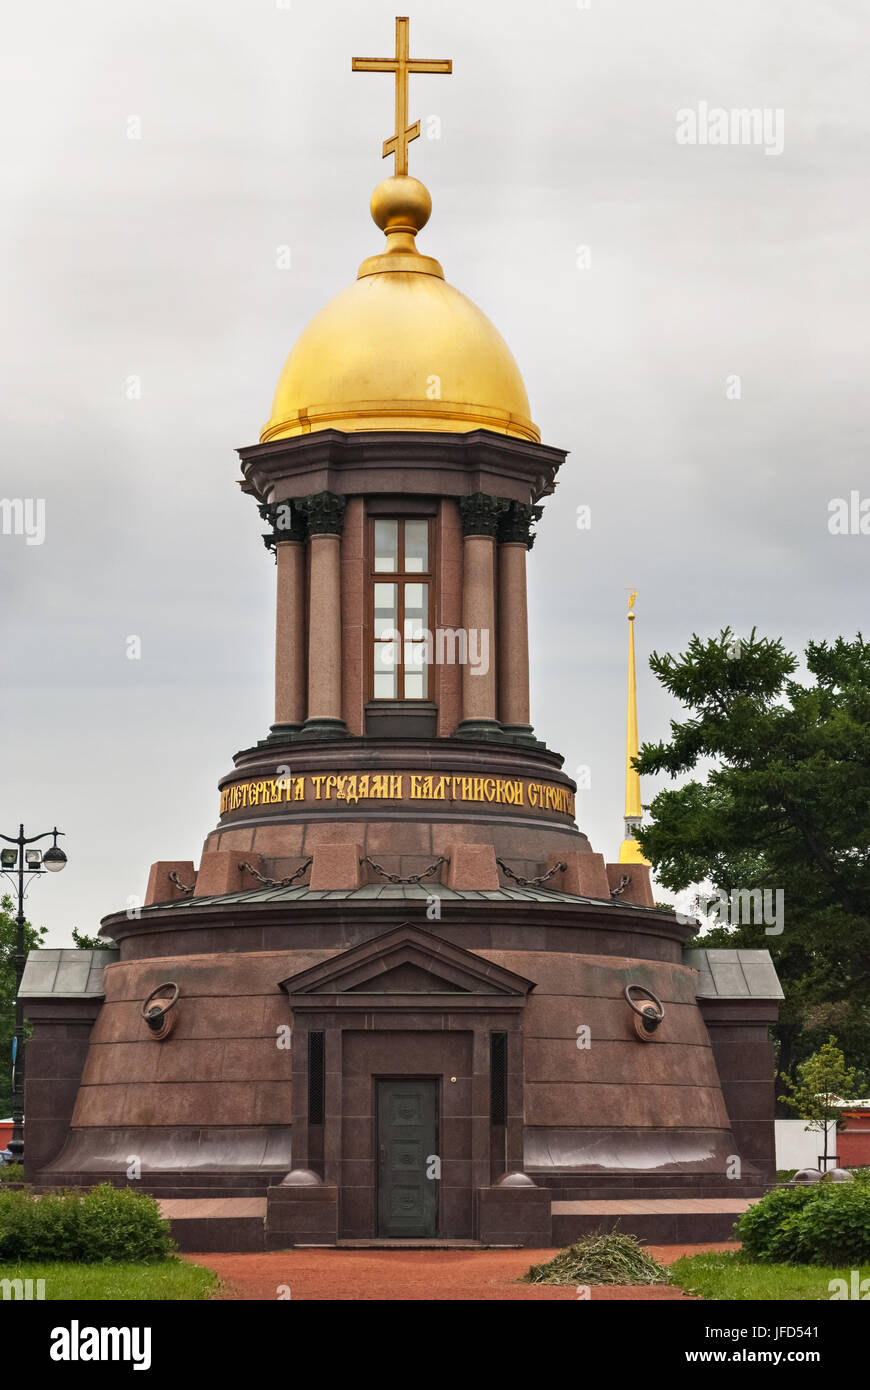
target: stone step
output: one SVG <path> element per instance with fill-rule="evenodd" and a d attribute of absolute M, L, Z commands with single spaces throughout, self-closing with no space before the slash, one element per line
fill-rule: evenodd
<path fill-rule="evenodd" d="M 616 1231 L 633 1235 L 646 1242 L 658 1244 L 690 1244 L 734 1239 L 734 1223 L 743 1212 L 760 1198 L 697 1198 L 639 1199 L 563 1201 L 552 1202 L 553 1245 L 563 1247 L 592 1234 Z"/>
<path fill-rule="evenodd" d="M 170 1223 L 171 1232 L 180 1250 L 187 1253 L 232 1252 L 262 1252 L 265 1248 L 266 1197 L 229 1198 L 225 1197 L 198 1197 L 183 1199 L 163 1199 L 159 1201 L 160 1212 Z"/>
<path fill-rule="evenodd" d="M 560 1248 L 593 1233 L 617 1230 L 654 1244 L 686 1244 L 734 1239 L 733 1224 L 759 1198 L 643 1198 L 610 1200 L 597 1197 L 590 1200 L 552 1202 L 552 1246 Z M 173 1236 L 183 1252 L 259 1252 L 266 1249 L 266 1197 L 201 1197 L 159 1200 L 162 1215 L 169 1220 Z M 354 1249 L 483 1249 L 492 1247 L 474 1239 L 359 1239 L 341 1239 L 331 1248 Z M 516 1243 L 505 1242 L 506 1248 L 517 1248 Z M 313 1248 L 315 1243 L 307 1241 L 304 1247 Z"/>
<path fill-rule="evenodd" d="M 749 1187 L 742 1185 L 715 1186 L 680 1194 L 670 1187 L 636 1189 L 628 1191 L 619 1187 L 605 1187 L 592 1189 L 575 1187 L 558 1189 L 551 1193 L 552 1203 L 594 1202 L 599 1203 L 605 1201 L 632 1202 L 640 1200 L 681 1202 L 702 1200 L 720 1203 L 736 1200 L 742 1202 L 759 1199 L 766 1189 L 759 1187 Z"/>
<path fill-rule="evenodd" d="M 391 1249 L 414 1250 L 441 1249 L 454 1250 L 494 1248 L 475 1239 L 425 1238 L 376 1239 L 364 1238 L 338 1239 L 334 1248 L 347 1249 L 384 1250 Z M 495 1248 L 522 1248 L 514 1244 Z"/>

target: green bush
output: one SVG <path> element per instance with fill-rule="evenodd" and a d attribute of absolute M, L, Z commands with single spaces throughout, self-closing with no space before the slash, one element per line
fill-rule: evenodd
<path fill-rule="evenodd" d="M 850 1183 L 822 1182 L 813 1186 L 772 1190 L 741 1216 L 736 1227 L 744 1252 L 756 1260 L 776 1263 L 845 1265 L 866 1262 L 870 1257 L 870 1184 L 861 1181 Z"/>
<path fill-rule="evenodd" d="M 23 1182 L 24 1178 L 24 1169 L 23 1164 L 19 1163 L 0 1164 L 0 1183 L 16 1183 Z"/>
<path fill-rule="evenodd" d="M 776 1188 L 766 1193 L 760 1201 L 750 1206 L 740 1217 L 736 1225 L 736 1232 L 745 1253 L 757 1260 L 789 1262 L 791 1253 L 787 1231 L 789 1221 L 814 1195 L 818 1189 L 815 1185 L 795 1188 Z"/>
<path fill-rule="evenodd" d="M 844 1184 L 820 1183 L 818 1197 L 801 1209 L 793 1223 L 793 1238 L 796 1242 L 797 1252 L 793 1261 L 814 1264 L 856 1264 L 870 1260 L 870 1187 L 864 1182 Z"/>
<path fill-rule="evenodd" d="M 26 1191 L 0 1191 L 0 1260 L 75 1261 L 84 1263 L 147 1262 L 166 1258 L 175 1248 L 169 1232 L 169 1223 L 161 1218 L 157 1202 L 147 1195 L 103 1184 L 85 1193 L 65 1192 L 36 1195 Z"/>

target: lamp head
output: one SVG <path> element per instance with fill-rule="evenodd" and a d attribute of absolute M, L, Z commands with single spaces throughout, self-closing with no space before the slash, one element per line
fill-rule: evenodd
<path fill-rule="evenodd" d="M 62 849 L 56 844 L 47 850 L 43 858 L 43 866 L 48 870 L 52 872 L 59 872 L 67 865 L 67 857 Z"/>

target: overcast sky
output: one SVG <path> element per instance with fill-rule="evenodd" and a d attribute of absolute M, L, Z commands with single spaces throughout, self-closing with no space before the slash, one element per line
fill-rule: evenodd
<path fill-rule="evenodd" d="M 383 243 L 367 212 L 371 189 L 389 170 L 379 151 L 394 122 L 391 79 L 351 72 L 351 56 L 392 53 L 395 6 L 377 0 L 145 0 L 6 7 L 0 60 L 3 302 L 0 497 L 45 499 L 45 543 L 0 535 L 2 832 L 66 830 L 67 872 L 35 882 L 29 912 L 59 946 L 142 891 L 153 859 L 197 857 L 218 813 L 217 780 L 272 721 L 274 571 L 254 504 L 238 492 L 235 447 L 257 441 L 283 360 L 304 325 Z M 454 59 L 454 76 L 412 78 L 411 118 L 439 116 L 442 134 L 411 146 L 411 169 L 430 186 L 435 211 L 419 245 L 494 320 L 516 355 L 544 441 L 571 451 L 530 560 L 533 723 L 570 770 L 589 764 L 592 787 L 578 796 L 578 824 L 610 859 L 622 840 L 627 586 L 636 585 L 641 739 L 662 737 L 675 710 L 645 667 L 650 650 L 681 650 L 691 634 L 757 628 L 792 645 L 864 628 L 870 537 L 829 534 L 828 500 L 869 488 L 867 406 L 868 15 L 863 0 L 659 0 L 546 0 L 541 5 L 425 0 L 411 10 L 411 54 Z M 678 112 L 700 105 L 782 112 L 782 153 L 754 144 L 678 144 Z M 128 637 L 142 638 L 142 660 L 127 660 Z M 579 505 L 592 507 L 591 529 L 576 529 Z M 289 245 L 293 268 L 278 269 L 275 252 Z M 128 399 L 128 378 L 141 378 L 141 399 Z"/>

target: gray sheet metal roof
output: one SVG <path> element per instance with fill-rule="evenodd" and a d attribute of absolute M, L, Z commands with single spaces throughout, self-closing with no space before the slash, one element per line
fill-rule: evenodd
<path fill-rule="evenodd" d="M 769 951 L 759 949 L 715 949 L 697 948 L 684 951 L 683 962 L 700 972 L 696 994 L 700 998 L 748 998 L 781 999 L 784 997 Z"/>
<path fill-rule="evenodd" d="M 21 997 L 100 998 L 104 993 L 102 980 L 104 967 L 119 958 L 119 949 L 42 948 L 30 951 L 26 961 L 20 991 Z"/>
<path fill-rule="evenodd" d="M 388 884 L 371 884 L 355 889 L 316 890 L 297 886 L 252 889 L 216 896 L 190 896 L 165 904 L 153 904 L 143 909 L 144 913 L 157 909 L 188 910 L 192 908 L 219 905 L 270 903 L 308 903 L 321 900 L 358 902 L 365 901 L 408 901 L 423 902 L 434 896 L 444 901 L 539 902 L 618 906 L 646 914 L 655 910 L 626 902 L 621 899 L 597 899 L 577 896 L 543 888 L 500 888 L 496 890 L 456 890 L 439 883 L 427 884 Z"/>

